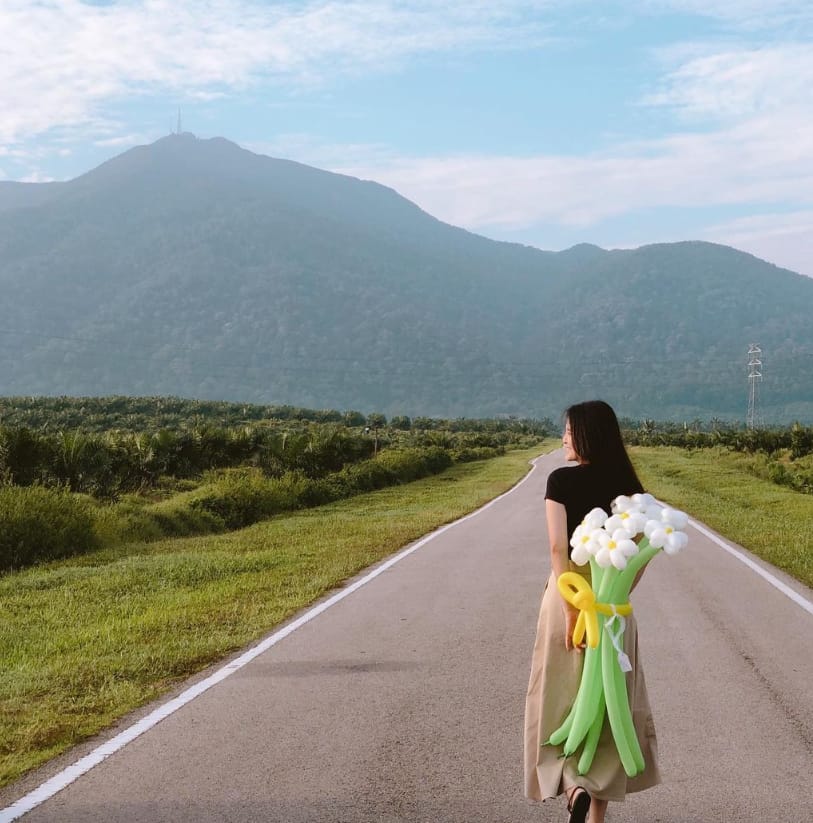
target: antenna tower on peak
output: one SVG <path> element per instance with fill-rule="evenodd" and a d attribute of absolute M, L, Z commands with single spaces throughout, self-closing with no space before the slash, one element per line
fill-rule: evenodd
<path fill-rule="evenodd" d="M 177 124 L 177 130 L 176 134 L 181 135 L 182 131 L 181 110 L 179 105 L 178 109 Z"/>
<path fill-rule="evenodd" d="M 756 344 L 751 344 L 748 351 L 749 359 L 748 367 L 749 395 L 746 422 L 747 429 L 754 429 L 762 426 L 759 385 L 762 381 L 762 349 Z"/>

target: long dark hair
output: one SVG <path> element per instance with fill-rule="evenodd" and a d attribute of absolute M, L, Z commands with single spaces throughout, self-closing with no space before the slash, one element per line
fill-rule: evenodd
<path fill-rule="evenodd" d="M 604 471 L 612 471 L 618 480 L 618 486 L 625 495 L 643 491 L 643 487 L 627 454 L 615 412 L 609 404 L 600 400 L 592 400 L 572 405 L 565 411 L 565 419 L 570 425 L 572 446 L 580 459 Z"/>

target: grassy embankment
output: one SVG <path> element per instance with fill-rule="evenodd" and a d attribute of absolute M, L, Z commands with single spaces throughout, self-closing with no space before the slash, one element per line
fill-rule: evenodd
<path fill-rule="evenodd" d="M 652 448 L 634 447 L 630 452 L 645 487 L 659 498 L 689 512 L 694 517 L 809 586 L 813 586 L 813 495 L 804 494 L 755 476 L 749 469 L 750 456 L 721 449 L 688 450 L 665 447 Z"/>
<path fill-rule="evenodd" d="M 486 461 L 455 465 L 443 474 L 316 508 L 292 512 L 232 533 L 119 546 L 0 577 L 0 785 L 6 784 L 169 689 L 175 683 L 267 633 L 274 626 L 354 574 L 442 524 L 463 516 L 510 487 L 526 473 L 529 459 L 558 445 L 554 441 Z"/>

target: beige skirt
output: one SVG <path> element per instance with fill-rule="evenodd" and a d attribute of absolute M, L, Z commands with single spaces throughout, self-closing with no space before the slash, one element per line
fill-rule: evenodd
<path fill-rule="evenodd" d="M 632 665 L 632 671 L 627 674 L 627 686 L 634 724 L 645 762 L 645 771 L 633 778 L 627 777 L 620 761 L 606 717 L 593 763 L 588 773 L 582 776 L 577 773 L 579 751 L 569 758 L 562 757 L 562 746 L 543 745 L 569 714 L 579 686 L 584 654 L 565 649 L 565 622 L 561 598 L 552 575 L 542 599 L 526 703 L 525 720 L 525 796 L 537 800 L 554 797 L 574 786 L 582 786 L 597 798 L 616 801 L 623 800 L 627 793 L 643 790 L 660 782 L 657 759 L 657 742 L 642 668 L 638 659 L 636 623 L 633 616 L 628 617 L 625 635 L 625 649 Z"/>

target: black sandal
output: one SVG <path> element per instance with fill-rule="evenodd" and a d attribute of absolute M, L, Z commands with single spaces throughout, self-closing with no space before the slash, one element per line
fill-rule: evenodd
<path fill-rule="evenodd" d="M 586 790 L 580 787 L 576 787 L 569 796 L 567 807 L 568 812 L 570 813 L 568 823 L 585 823 L 591 803 L 591 796 Z"/>

